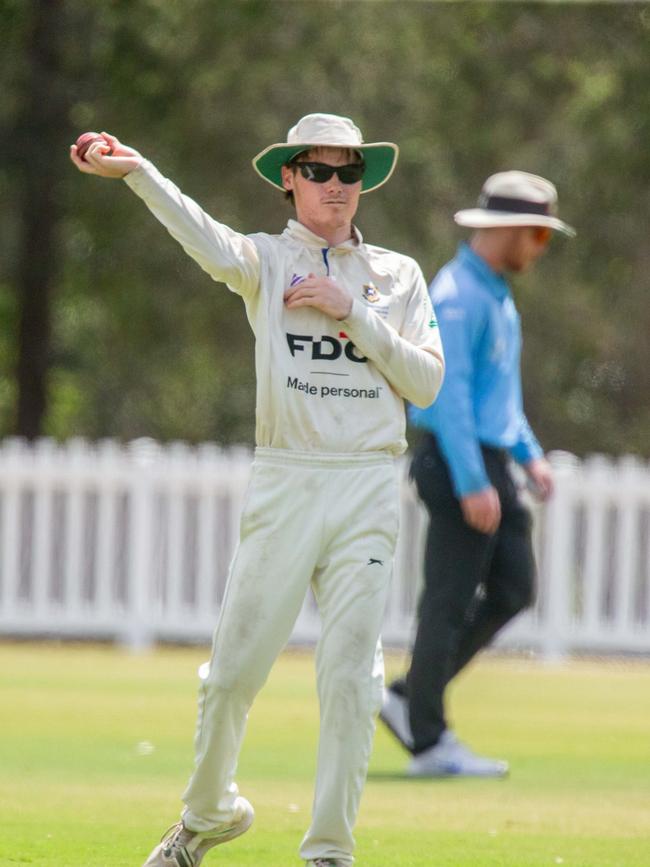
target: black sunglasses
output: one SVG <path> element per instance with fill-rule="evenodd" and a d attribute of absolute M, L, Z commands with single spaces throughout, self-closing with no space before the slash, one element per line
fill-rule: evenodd
<path fill-rule="evenodd" d="M 339 166 L 333 166 L 324 163 L 307 161 L 297 161 L 292 164 L 299 168 L 302 175 L 305 179 L 321 184 L 330 180 L 335 173 L 342 184 L 354 184 L 361 180 L 365 171 L 365 163 L 356 163 Z"/>

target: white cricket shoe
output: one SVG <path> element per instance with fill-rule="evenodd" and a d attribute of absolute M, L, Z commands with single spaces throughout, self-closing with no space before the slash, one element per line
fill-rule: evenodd
<path fill-rule="evenodd" d="M 182 821 L 173 826 L 164 836 L 161 842 L 152 852 L 142 867 L 198 867 L 207 851 L 214 846 L 227 842 L 244 833 L 252 824 L 254 817 L 253 807 L 245 798 L 238 796 L 235 802 L 235 815 L 232 823 L 222 829 L 208 832 L 196 832 L 186 829 Z"/>
<path fill-rule="evenodd" d="M 382 706 L 379 715 L 380 719 L 406 750 L 412 751 L 413 743 L 413 737 L 411 732 L 407 699 L 389 688 L 384 688 Z"/>
<path fill-rule="evenodd" d="M 414 777 L 437 777 L 460 776 L 502 778 L 508 774 L 509 767 L 507 762 L 483 757 L 475 754 L 465 745 L 459 741 L 451 731 L 445 730 L 437 744 L 412 758 L 407 768 L 407 775 Z"/>

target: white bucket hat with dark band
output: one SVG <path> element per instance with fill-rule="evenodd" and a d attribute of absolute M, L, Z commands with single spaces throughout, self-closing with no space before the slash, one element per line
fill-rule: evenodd
<path fill-rule="evenodd" d="M 489 177 L 483 186 L 477 208 L 462 210 L 455 214 L 454 219 L 459 225 L 474 228 L 489 228 L 509 226 L 541 226 L 550 228 L 575 237 L 576 231 L 556 216 L 558 196 L 555 186 L 549 181 L 539 176 L 515 170 L 495 174 Z"/>
<path fill-rule="evenodd" d="M 397 144 L 386 142 L 364 143 L 361 132 L 357 126 L 348 118 L 330 114 L 314 113 L 301 118 L 296 125 L 289 130 L 286 142 L 269 146 L 254 157 L 252 163 L 257 173 L 265 180 L 277 188 L 284 191 L 282 183 L 281 167 L 289 162 L 296 155 L 311 148 L 322 146 L 354 149 L 362 154 L 365 166 L 361 192 L 365 193 L 378 188 L 388 180 L 395 167 L 399 151 Z"/>

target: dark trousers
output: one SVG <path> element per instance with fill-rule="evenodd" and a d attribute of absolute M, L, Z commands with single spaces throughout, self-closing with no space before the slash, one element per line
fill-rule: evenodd
<path fill-rule="evenodd" d="M 471 528 L 464 520 L 459 502 L 454 493 L 449 473 L 434 436 L 426 435 L 416 450 L 410 471 L 419 494 L 428 510 L 430 521 L 426 543 L 423 592 L 419 604 L 418 625 L 410 669 L 406 678 L 395 681 L 390 687 L 408 698 L 415 754 L 433 746 L 447 727 L 444 708 L 444 694 L 447 684 L 504 625 L 534 601 L 535 569 L 531 538 L 531 516 L 520 499 L 509 469 L 509 459 L 505 451 L 482 446 L 487 473 L 500 498 L 502 514 L 500 526 L 495 535 L 486 535 Z"/>

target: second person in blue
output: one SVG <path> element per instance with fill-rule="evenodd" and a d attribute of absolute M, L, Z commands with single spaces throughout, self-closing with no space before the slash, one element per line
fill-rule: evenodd
<path fill-rule="evenodd" d="M 504 776 L 509 770 L 506 762 L 478 756 L 457 738 L 448 722 L 444 701 L 447 684 L 515 616 L 534 600 L 535 569 L 531 537 L 531 519 L 511 475 L 512 459 L 522 466 L 541 501 L 552 495 L 552 470 L 524 415 L 520 368 L 521 322 L 505 275 L 525 271 L 543 254 L 554 231 L 574 236 L 574 230 L 556 216 L 557 194 L 554 185 L 541 177 L 516 170 L 492 175 L 484 184 L 477 207 L 455 214 L 456 223 L 475 229 L 468 244 L 462 243 L 455 258 L 441 269 L 430 288 L 446 356 L 446 377 L 436 403 L 426 409 L 411 408 L 411 421 L 423 432 L 410 471 L 430 518 L 426 543 L 423 593 L 420 601 L 418 626 L 409 674 L 393 682 L 385 693 L 381 719 L 412 754 L 407 773 L 413 776 Z"/>

